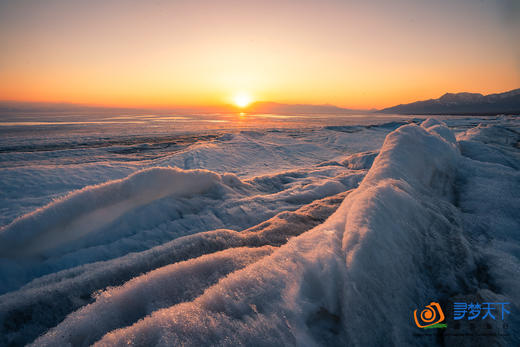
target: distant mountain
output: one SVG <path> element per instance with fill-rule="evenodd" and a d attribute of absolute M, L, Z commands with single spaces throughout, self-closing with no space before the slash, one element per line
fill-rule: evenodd
<path fill-rule="evenodd" d="M 45 112 L 55 113 L 66 112 L 73 112 L 79 114 L 108 113 L 122 113 L 126 112 L 135 113 L 163 113 L 167 112 L 186 113 L 193 113 L 236 112 L 259 113 L 300 114 L 341 114 L 364 113 L 373 111 L 348 109 L 326 104 L 322 105 L 302 104 L 286 104 L 274 102 L 254 102 L 245 108 L 241 109 L 233 105 L 201 106 L 185 107 L 160 107 L 140 108 L 118 107 L 87 105 L 68 103 L 38 102 L 30 102 L 0 101 L 0 115 L 9 114 L 40 113 Z"/>
<path fill-rule="evenodd" d="M 482 114 L 520 114 L 520 89 L 516 89 L 507 92 L 485 95 L 478 93 L 447 93 L 439 98 L 399 105 L 383 109 L 377 112 L 384 113 L 409 114 Z"/>
<path fill-rule="evenodd" d="M 286 104 L 274 102 L 255 102 L 248 106 L 244 111 L 251 113 L 271 113 L 294 114 L 333 114 L 344 113 L 367 112 L 357 110 L 342 108 L 332 105 L 326 104 L 322 105 L 300 104 Z"/>

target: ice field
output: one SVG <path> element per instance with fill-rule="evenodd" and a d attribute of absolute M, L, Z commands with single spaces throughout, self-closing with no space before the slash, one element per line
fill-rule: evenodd
<path fill-rule="evenodd" d="M 57 124 L 31 119 L 4 119 L 0 126 L 0 345 L 72 346 L 85 345 L 263 345 L 346 346 L 450 344 L 459 342 L 448 327 L 444 333 L 417 338 L 411 312 L 431 301 L 448 302 L 458 299 L 511 302 L 507 332 L 474 343 L 520 345 L 520 120 L 515 116 L 418 118 L 397 116 L 365 117 L 316 115 L 306 119 L 275 115 L 239 116 L 239 120 L 223 116 L 186 117 L 148 115 L 92 118 L 88 123 L 66 116 Z"/>

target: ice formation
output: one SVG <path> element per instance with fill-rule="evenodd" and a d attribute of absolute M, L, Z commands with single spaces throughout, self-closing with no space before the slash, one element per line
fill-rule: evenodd
<path fill-rule="evenodd" d="M 148 169 L 119 180 L 79 190 L 7 225 L 0 234 L 2 241 L 1 276 L 20 279 L 0 296 L 1 344 L 32 342 L 36 345 L 209 345 L 399 345 L 452 344 L 460 341 L 446 333 L 417 338 L 411 312 L 432 300 L 445 304 L 456 297 L 511 302 L 511 311 L 519 312 L 520 294 L 520 171 L 518 126 L 515 119 L 468 128 L 452 128 L 433 118 L 418 124 L 391 124 L 381 149 L 325 160 L 311 167 L 244 179 L 232 174 L 165 168 Z M 219 200 L 225 215 L 242 216 L 238 211 L 257 209 L 261 219 L 251 219 L 246 211 L 234 230 L 216 228 L 178 237 L 168 234 L 175 223 L 163 227 L 148 222 L 173 209 L 187 213 L 197 209 L 217 215 L 217 209 L 200 209 L 202 205 Z M 508 335 L 489 338 L 488 343 L 519 345 L 520 317 L 511 314 Z M 140 236 L 154 235 L 158 242 L 133 251 L 132 235 L 142 229 L 149 230 Z M 69 223 L 86 226 L 73 229 L 79 234 L 55 237 L 56 231 Z M 51 271 L 34 267 L 34 255 L 45 258 Z M 357 135 L 358 129 L 335 128 L 327 130 Z M 108 206 L 109 216 L 96 214 L 101 205 Z M 110 224 L 116 220 L 124 225 L 139 225 L 139 230 Z M 103 257 L 103 252 L 116 249 L 122 253 Z M 33 247 L 25 241 L 37 238 Z M 218 221 L 232 220 L 220 215 Z"/>

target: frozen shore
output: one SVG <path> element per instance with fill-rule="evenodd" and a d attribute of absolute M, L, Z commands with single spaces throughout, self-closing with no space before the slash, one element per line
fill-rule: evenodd
<path fill-rule="evenodd" d="M 430 118 L 420 124 L 390 125 L 387 131 L 373 130 L 375 146 L 363 145 L 354 154 L 324 155 L 309 141 L 294 150 L 302 159 L 306 150 L 323 160 L 278 172 L 245 177 L 219 171 L 160 167 L 143 169 L 124 178 L 85 187 L 11 221 L 0 230 L 0 304 L 0 344 L 33 342 L 37 345 L 203 345 L 212 344 L 237 345 L 414 345 L 456 343 L 448 328 L 445 333 L 417 338 L 411 312 L 433 300 L 445 304 L 460 298 L 510 302 L 512 313 L 520 309 L 520 177 L 519 122 L 512 117 L 490 124 L 466 125 L 455 132 L 444 123 Z M 485 340 L 505 345 L 519 345 L 520 315 L 511 314 L 507 334 Z M 359 130 L 334 128 L 328 130 L 349 136 Z M 330 137 L 335 151 L 343 137 Z M 239 135 L 260 138 L 262 134 L 246 133 Z M 215 150 L 204 145 L 198 153 Z M 292 147 L 280 139 L 278 146 Z"/>

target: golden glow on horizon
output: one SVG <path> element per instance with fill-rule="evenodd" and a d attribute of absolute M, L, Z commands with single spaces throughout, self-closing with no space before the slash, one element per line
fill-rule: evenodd
<path fill-rule="evenodd" d="M 431 2 L 401 0 L 396 3 L 379 0 L 358 2 L 324 1 L 295 2 L 284 0 L 244 1 L 240 2 L 200 0 L 164 2 L 151 6 L 147 3 L 116 0 L 105 2 L 77 2 L 56 0 L 47 2 L 0 2 L 0 46 L 4 48 L 0 58 L 0 100 L 64 102 L 129 107 L 220 107 L 232 103 L 242 109 L 255 100 L 301 104 L 332 104 L 342 107 L 360 109 L 380 108 L 440 96 L 446 92 L 499 92 L 520 87 L 520 46 L 516 45 L 518 22 L 500 18 L 498 2 L 481 3 L 470 0 Z M 249 98 L 234 95 L 239 91 L 247 91 Z"/>
<path fill-rule="evenodd" d="M 252 99 L 250 95 L 245 92 L 239 92 L 233 97 L 233 101 L 234 105 L 240 108 L 243 108 L 249 105 L 252 101 Z"/>

